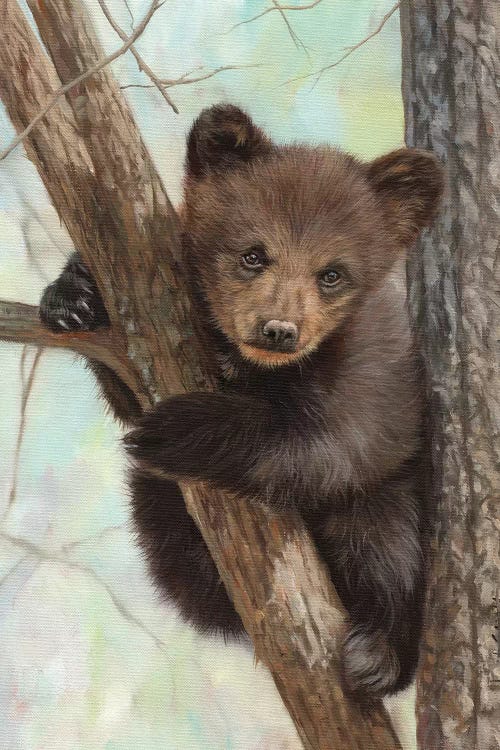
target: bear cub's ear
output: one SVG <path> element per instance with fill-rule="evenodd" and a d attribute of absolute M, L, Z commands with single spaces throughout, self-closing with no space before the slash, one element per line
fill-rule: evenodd
<path fill-rule="evenodd" d="M 438 210 L 444 186 L 444 170 L 437 158 L 431 153 L 424 150 L 403 148 L 392 152 L 375 160 L 367 165 L 368 178 L 374 191 L 384 202 L 390 217 L 395 226 L 401 244 L 408 246 L 415 240 L 422 229 L 431 224 Z"/>
<path fill-rule="evenodd" d="M 271 151 L 272 145 L 261 129 L 256 126 L 248 115 L 236 106 L 227 104 L 219 104 L 203 110 L 192 126 L 187 142 L 186 170 L 189 177 L 200 178 L 212 172 L 220 172 L 232 169 L 242 163 L 250 161 Z"/>

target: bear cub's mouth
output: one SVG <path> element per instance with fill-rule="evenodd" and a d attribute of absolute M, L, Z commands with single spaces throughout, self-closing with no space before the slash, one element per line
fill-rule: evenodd
<path fill-rule="evenodd" d="M 305 348 L 303 347 L 289 351 L 278 351 L 275 349 L 265 348 L 249 342 L 242 342 L 238 344 L 241 353 L 245 358 L 263 366 L 274 367 L 293 363 L 301 358 L 307 353 Z"/>

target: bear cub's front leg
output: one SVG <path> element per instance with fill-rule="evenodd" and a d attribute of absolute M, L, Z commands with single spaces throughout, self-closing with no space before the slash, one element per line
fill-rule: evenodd
<path fill-rule="evenodd" d="M 39 313 L 42 323 L 51 330 L 56 332 L 81 331 L 95 330 L 100 327 L 109 325 L 109 320 L 101 297 L 96 284 L 90 272 L 82 261 L 79 253 L 74 253 L 64 268 L 60 276 L 46 288 L 41 300 Z"/>
<path fill-rule="evenodd" d="M 76 251 L 70 258 L 59 277 L 45 289 L 39 306 L 39 316 L 43 325 L 56 333 L 81 332 L 92 331 L 102 327 L 108 327 L 110 323 L 104 304 L 93 277 Z M 115 417 L 124 424 L 129 424 L 142 413 L 142 409 L 134 394 L 128 386 L 120 380 L 116 373 L 101 362 L 90 359 L 86 362 L 97 379 L 103 396 Z"/>

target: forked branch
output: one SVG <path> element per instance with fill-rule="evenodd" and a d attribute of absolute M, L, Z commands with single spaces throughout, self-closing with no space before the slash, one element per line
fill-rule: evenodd
<path fill-rule="evenodd" d="M 50 111 L 62 96 L 90 77 L 97 73 L 126 52 L 140 36 L 143 33 L 154 14 L 163 4 L 164 0 L 153 0 L 148 10 L 143 19 L 132 34 L 127 38 L 122 46 L 109 55 L 106 56 L 99 60 L 87 70 L 72 80 L 58 88 L 25 128 L 4 150 L 0 152 L 0 161 L 6 158 L 29 134 L 36 126 Z"/>
<path fill-rule="evenodd" d="M 177 115 L 179 110 L 166 91 L 164 85 L 151 68 L 145 61 L 133 44 L 128 48 L 137 62 L 139 69 L 145 73 L 152 82 L 152 85 L 156 87 L 165 100 Z M 104 0 L 98 0 L 101 9 L 111 26 L 124 43 L 128 42 L 129 37 L 121 28 L 115 20 L 109 10 Z"/>
<path fill-rule="evenodd" d="M 239 27 L 253 22 L 274 11 L 278 11 L 282 13 L 285 11 L 299 11 L 311 9 L 318 5 L 323 0 L 313 0 L 312 2 L 305 4 L 298 5 L 282 4 L 277 2 L 273 3 L 273 6 L 267 8 L 261 12 L 232 26 L 224 33 L 228 34 Z"/>
<path fill-rule="evenodd" d="M 129 362 L 123 346 L 123 340 L 116 336 L 109 330 L 105 329 L 91 332 L 72 332 L 58 333 L 52 332 L 41 325 L 38 314 L 38 307 L 22 303 L 0 300 L 0 340 L 4 341 L 41 347 L 50 347 L 70 350 L 79 355 L 101 362 L 113 370 L 134 390 L 137 386 L 137 381 Z"/>
<path fill-rule="evenodd" d="M 380 33 L 386 24 L 393 15 L 401 6 L 401 2 L 397 2 L 383 17 L 375 30 L 356 43 L 345 48 L 345 53 L 334 62 L 310 73 L 300 76 L 288 79 L 284 84 L 305 80 L 312 77 L 316 77 L 317 81 L 326 72 L 338 66 L 351 55 Z"/>

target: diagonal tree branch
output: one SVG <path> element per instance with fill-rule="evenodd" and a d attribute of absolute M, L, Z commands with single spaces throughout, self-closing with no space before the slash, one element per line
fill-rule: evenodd
<path fill-rule="evenodd" d="M 133 44 L 128 48 L 136 59 L 139 69 L 147 75 L 163 97 L 177 115 L 180 111 L 165 90 L 165 86 L 150 67 L 144 60 Z M 104 0 L 97 0 L 103 13 L 114 30 L 124 43 L 128 42 L 129 37 L 116 22 L 109 10 Z"/>
<path fill-rule="evenodd" d="M 56 90 L 51 97 L 26 127 L 0 154 L 0 162 L 7 157 L 29 134 L 33 129 L 49 112 L 57 102 L 59 98 L 81 83 L 101 70 L 127 51 L 139 37 L 143 32 L 154 14 L 164 3 L 159 0 L 153 0 L 147 13 L 132 35 L 127 39 L 123 45 L 114 52 L 107 56 L 103 57 L 92 65 L 89 69 L 83 72 L 78 76 Z"/>
<path fill-rule="evenodd" d="M 312 77 L 317 77 L 317 81 L 326 72 L 338 66 L 357 50 L 366 44 L 367 42 L 380 33 L 388 21 L 392 16 L 401 6 L 401 2 L 397 2 L 383 17 L 375 30 L 357 43 L 345 48 L 347 52 L 334 62 L 308 74 L 288 79 L 283 85 L 298 81 L 305 80 Z"/>
<path fill-rule="evenodd" d="M 224 33 L 228 34 L 239 27 L 253 22 L 273 11 L 298 11 L 311 9 L 318 5 L 323 0 L 315 0 L 307 4 L 297 5 L 285 5 L 275 2 L 272 7 L 267 8 L 259 14 L 239 22 L 231 27 Z"/>
<path fill-rule="evenodd" d="M 182 274 L 178 221 L 115 80 L 107 67 L 92 79 L 86 78 L 67 92 L 67 104 L 62 98 L 26 137 L 27 153 L 36 166 L 61 217 L 95 277 L 110 316 L 112 353 L 129 375 L 128 383 L 143 405 L 188 390 L 207 390 L 215 386 L 210 362 L 193 330 L 194 319 Z M 394 750 L 399 746 L 381 703 L 368 714 L 342 692 L 339 656 L 345 613 L 326 570 L 297 515 L 275 514 L 266 508 L 237 499 L 200 483 L 182 487 L 187 507 L 202 532 L 225 585 L 255 645 L 257 657 L 268 666 L 307 750 L 355 749 Z M 0 39 L 0 95 L 17 130 L 23 130 L 54 90 L 55 73 L 14 0 L 4 0 Z M 63 83 L 90 69 L 103 55 L 84 7 L 79 0 L 28 1 L 41 35 Z M 96 338 L 88 337 L 85 345 L 96 347 Z M 74 342 L 81 350 L 83 333 Z M 32 316 L 26 327 L 34 334 Z M 24 329 L 18 315 L 18 331 Z"/>
<path fill-rule="evenodd" d="M 13 463 L 13 471 L 11 485 L 5 510 L 2 515 L 2 521 L 8 516 L 16 500 L 20 458 L 23 441 L 26 425 L 26 412 L 34 381 L 37 368 L 43 352 L 43 348 L 37 348 L 29 373 L 27 380 L 25 380 L 24 373 L 24 367 L 27 347 L 25 345 L 20 361 L 20 372 L 22 387 L 20 418 L 15 447 Z"/>
<path fill-rule="evenodd" d="M 279 3 L 278 0 L 272 0 L 274 8 L 278 11 L 284 22 L 287 28 L 289 34 L 294 44 L 297 49 L 301 48 L 307 54 L 308 52 L 306 47 L 302 41 L 297 35 L 288 19 L 284 9 Z"/>
<path fill-rule="evenodd" d="M 260 64 L 250 64 L 246 65 L 224 65 L 196 76 L 191 76 L 195 71 L 202 70 L 205 66 L 200 66 L 184 74 L 176 79 L 157 79 L 157 82 L 165 89 L 183 85 L 191 84 L 206 80 L 215 76 L 222 72 L 234 70 L 240 70 L 250 68 L 259 67 Z M 128 84 L 119 86 L 123 90 L 129 88 L 153 88 L 157 83 L 152 84 Z"/>

